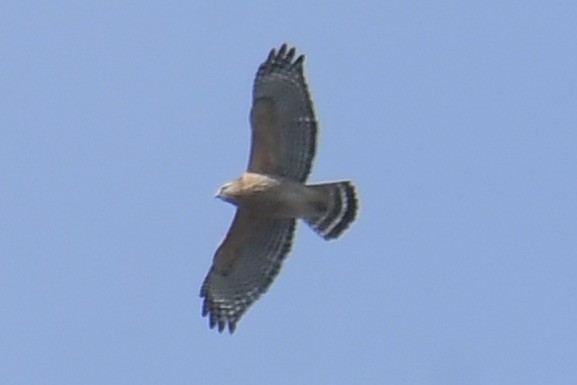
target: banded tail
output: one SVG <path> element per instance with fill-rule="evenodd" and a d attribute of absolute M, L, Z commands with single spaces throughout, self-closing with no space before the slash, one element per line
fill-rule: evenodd
<path fill-rule="evenodd" d="M 315 214 L 304 218 L 305 222 L 316 232 L 326 240 L 337 238 L 344 232 L 355 219 L 358 207 L 355 189 L 351 182 L 346 181 L 312 185 L 306 186 L 312 189 L 318 191 L 319 195 L 323 197 L 322 203 L 314 204 L 317 210 Z"/>

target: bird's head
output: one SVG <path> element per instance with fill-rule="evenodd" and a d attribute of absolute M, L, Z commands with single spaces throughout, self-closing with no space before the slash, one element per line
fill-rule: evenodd
<path fill-rule="evenodd" d="M 223 185 L 217 192 L 215 197 L 223 200 L 227 202 L 235 204 L 238 200 L 240 186 L 239 185 L 238 180 L 234 180 Z"/>

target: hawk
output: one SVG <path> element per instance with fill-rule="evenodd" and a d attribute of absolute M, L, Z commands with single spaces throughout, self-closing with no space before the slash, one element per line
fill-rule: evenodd
<path fill-rule="evenodd" d="M 353 184 L 349 181 L 343 181 L 319 184 L 305 184 L 315 155 L 317 126 L 312 103 L 303 73 L 304 54 L 295 58 L 295 49 L 283 44 L 278 50 L 272 49 L 266 60 L 259 66 L 253 88 L 253 103 L 250 117 L 252 140 L 247 172 L 220 188 L 217 197 L 238 207 L 227 235 L 218 248 L 213 259 L 213 263 L 201 288 L 200 296 L 204 298 L 202 314 L 209 317 L 210 328 L 217 326 L 220 333 L 228 326 L 229 333 L 233 333 L 240 318 L 251 304 L 257 300 L 270 286 L 291 248 L 297 219 L 302 219 L 325 240 L 336 238 L 344 232 L 357 215 L 357 200 Z"/>

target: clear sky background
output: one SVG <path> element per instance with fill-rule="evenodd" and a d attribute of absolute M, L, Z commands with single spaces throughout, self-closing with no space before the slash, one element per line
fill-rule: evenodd
<path fill-rule="evenodd" d="M 577 384 L 577 3 L 573 1 L 508 1 L 268 2 L 264 1 L 208 2 L 190 1 L 23 1 L 3 2 L 0 12 L 0 384 L 484 384 Z M 212 197 L 219 186 L 245 170 L 249 145 L 248 115 L 254 73 L 271 49 L 286 41 L 307 55 L 305 68 L 320 124 L 320 142 L 311 181 L 350 179 L 357 183 L 361 205 L 360 217 L 340 240 L 325 242 L 301 223 L 293 250 L 271 290 L 247 312 L 233 337 L 209 329 L 198 294 L 215 249 L 228 229 L 234 208 Z"/>

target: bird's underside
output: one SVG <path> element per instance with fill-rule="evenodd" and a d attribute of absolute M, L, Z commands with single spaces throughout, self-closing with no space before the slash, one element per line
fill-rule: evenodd
<path fill-rule="evenodd" d="M 354 186 L 348 181 L 308 185 L 306 183 L 315 153 L 317 125 L 308 89 L 303 74 L 303 54 L 295 58 L 295 48 L 288 49 L 284 43 L 277 52 L 273 48 L 266 61 L 259 66 L 253 89 L 253 106 L 251 112 L 252 143 L 248 169 L 242 176 L 226 184 L 219 190 L 218 197 L 237 206 L 237 210 L 228 233 L 216 251 L 212 265 L 201 289 L 201 295 L 204 299 L 202 314 L 209 317 L 210 328 L 217 326 L 220 332 L 227 326 L 231 333 L 235 330 L 237 322 L 251 304 L 265 292 L 279 272 L 283 262 L 291 248 L 297 219 L 302 219 L 324 239 L 332 239 L 341 235 L 356 217 L 357 201 Z"/>

